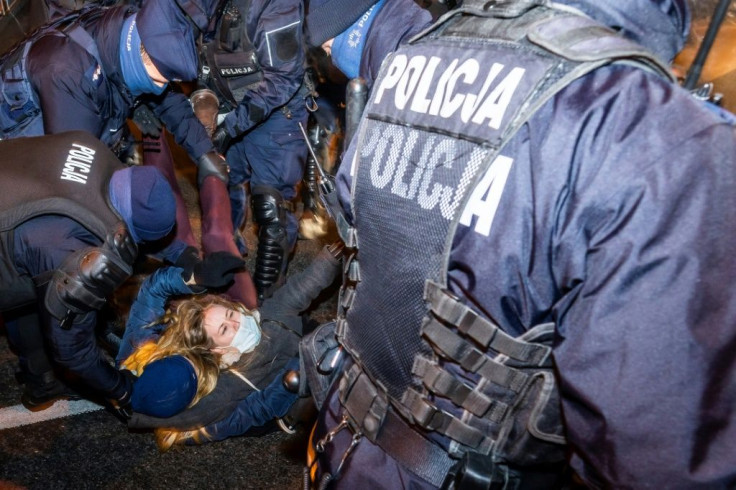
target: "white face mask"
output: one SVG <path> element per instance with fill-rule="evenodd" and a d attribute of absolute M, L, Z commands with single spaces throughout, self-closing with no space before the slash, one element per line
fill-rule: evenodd
<path fill-rule="evenodd" d="M 261 337 L 261 330 L 257 320 L 254 316 L 248 315 L 241 312 L 240 315 L 240 322 L 238 330 L 231 342 L 229 346 L 236 348 L 241 354 L 251 352 L 260 343 Z"/>

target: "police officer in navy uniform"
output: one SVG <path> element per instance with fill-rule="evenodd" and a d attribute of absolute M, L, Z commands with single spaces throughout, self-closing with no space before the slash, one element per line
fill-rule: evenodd
<path fill-rule="evenodd" d="M 195 38 L 196 29 L 176 2 L 165 0 L 146 0 L 141 7 L 123 5 L 107 8 L 92 6 L 53 20 L 7 55 L 3 61 L 3 92 L 5 97 L 0 96 L 0 138 L 57 133 L 70 130 L 85 130 L 96 136 L 117 152 L 127 147 L 127 119 L 135 115 L 144 132 L 144 164 L 155 164 L 169 180 L 177 200 L 177 237 L 181 239 L 180 261 L 192 264 L 198 260 L 198 245 L 190 227 L 186 209 L 177 185 L 171 155 L 160 126 L 162 122 L 197 165 L 203 217 L 202 247 L 205 253 L 228 251 L 237 255 L 225 193 L 227 166 L 222 156 L 217 153 L 206 130 L 195 116 L 188 98 L 169 83 L 197 79 L 198 53 Z M 252 307 L 256 302 L 255 291 L 249 273 L 238 273 L 228 294 Z"/>
<path fill-rule="evenodd" d="M 417 4 L 414 0 L 377 1 L 373 0 L 362 0 L 351 3 L 349 9 L 341 5 L 340 15 L 334 14 L 335 5 L 331 1 L 311 0 L 309 4 L 309 12 L 305 19 L 307 39 L 309 46 L 322 47 L 331 57 L 332 63 L 349 79 L 360 77 L 365 81 L 368 91 L 372 87 L 381 65 L 386 56 L 404 42 L 428 26 L 432 20 L 431 13 Z"/>
<path fill-rule="evenodd" d="M 342 230 L 349 249 L 335 332 L 346 359 L 321 410 L 313 436 L 319 484 L 347 488 L 560 488 L 572 471 L 577 481 L 594 488 L 726 488 L 736 483 L 734 461 L 736 374 L 731 347 L 736 341 L 736 310 L 732 308 L 736 270 L 732 246 L 736 238 L 736 140 L 732 129 L 676 84 L 666 65 L 682 47 L 689 23 L 685 0 L 563 0 L 559 2 L 463 0 L 462 5 L 390 55 L 383 64 L 337 180 L 340 199 L 354 228 Z M 324 15 L 341 17 L 355 2 L 332 0 Z"/>
<path fill-rule="evenodd" d="M 298 229 L 291 202 L 296 197 L 296 186 L 302 178 L 307 149 L 298 127 L 299 123 L 306 124 L 308 114 L 306 104 L 307 89 L 304 85 L 305 54 L 302 30 L 304 10 L 302 0 L 228 0 L 215 3 L 213 26 L 205 36 L 204 53 L 204 72 L 200 80 L 215 91 L 226 109 L 231 109 L 220 123 L 214 136 L 215 141 L 225 151 L 230 170 L 230 196 L 236 233 L 245 221 L 246 199 L 244 183 L 249 182 L 254 220 L 259 228 L 255 271 L 253 277 L 260 300 L 268 297 L 281 282 L 289 256 L 296 242 Z M 245 253 L 245 243 L 240 239 L 241 252 Z"/>
<path fill-rule="evenodd" d="M 4 177 L 0 186 L 0 217 L 3 247 L 0 274 L 1 308 L 11 343 L 19 353 L 22 377 L 25 383 L 22 401 L 30 410 L 40 410 L 70 391 L 57 378 L 46 353 L 49 348 L 56 363 L 120 408 L 125 408 L 131 394 L 131 381 L 112 366 L 97 347 L 95 332 L 98 309 L 104 305 L 106 299 L 131 273 L 140 242 L 152 243 L 168 235 L 175 223 L 175 205 L 170 185 L 154 167 L 126 167 L 98 140 L 88 133 L 79 131 L 49 136 L 13 139 L 0 142 Z M 160 254 L 166 259 L 173 251 L 165 247 Z M 43 324 L 43 336 L 40 329 L 39 315 Z"/>

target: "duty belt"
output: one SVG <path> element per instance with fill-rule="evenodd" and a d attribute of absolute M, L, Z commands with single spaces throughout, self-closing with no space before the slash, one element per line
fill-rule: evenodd
<path fill-rule="evenodd" d="M 377 388 L 358 364 L 353 364 L 343 375 L 340 381 L 340 400 L 347 413 L 350 426 L 383 449 L 387 454 L 405 468 L 437 487 L 441 486 L 446 475 L 456 462 L 443 448 L 427 439 L 419 432 L 408 424 L 388 403 L 384 394 Z"/>

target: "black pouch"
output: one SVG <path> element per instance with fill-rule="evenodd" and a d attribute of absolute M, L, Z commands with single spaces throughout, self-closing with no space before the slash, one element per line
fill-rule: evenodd
<path fill-rule="evenodd" d="M 225 110 L 231 110 L 238 105 L 248 87 L 263 80 L 263 74 L 258 63 L 255 50 L 248 50 L 229 52 L 218 49 L 218 41 L 212 41 L 203 45 L 203 63 L 207 77 L 206 85 L 216 92 L 222 104 L 231 106 Z"/>
<path fill-rule="evenodd" d="M 299 346 L 301 379 L 305 381 L 307 386 L 318 409 L 320 409 L 326 398 L 332 384 L 342 370 L 344 355 L 342 348 L 338 343 L 335 332 L 335 321 L 321 325 L 301 339 Z M 300 386 L 300 396 L 305 389 Z"/>

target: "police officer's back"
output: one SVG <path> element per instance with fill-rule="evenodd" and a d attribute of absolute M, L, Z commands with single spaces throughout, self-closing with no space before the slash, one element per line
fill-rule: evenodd
<path fill-rule="evenodd" d="M 346 488 L 353 486 L 431 488 L 447 484 L 462 488 L 472 480 L 481 488 L 541 488 L 559 486 L 567 464 L 592 487 L 712 488 L 733 486 L 734 385 L 728 346 L 736 339 L 734 310 L 730 307 L 736 266 L 729 247 L 734 241 L 736 145 L 732 128 L 712 115 L 672 80 L 666 64 L 680 48 L 688 26 L 685 2 L 575 0 L 539 7 L 540 2 L 489 2 L 466 0 L 454 14 L 385 60 L 358 132 L 337 180 L 343 204 L 353 215 L 354 230 L 346 230 L 345 238 L 357 251 L 347 267 L 336 337 L 351 356 L 322 409 L 314 436 L 322 481 Z"/>

